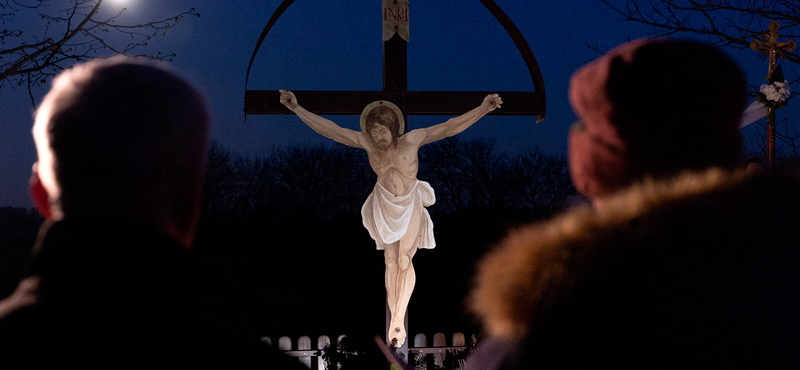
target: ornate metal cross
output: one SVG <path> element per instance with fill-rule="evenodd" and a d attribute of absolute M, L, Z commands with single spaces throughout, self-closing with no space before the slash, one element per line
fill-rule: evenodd
<path fill-rule="evenodd" d="M 771 83 L 779 55 L 784 50 L 787 52 L 792 52 L 796 46 L 795 42 L 791 39 L 786 42 L 778 42 L 778 31 L 780 27 L 779 23 L 773 20 L 768 26 L 769 33 L 764 33 L 764 40 L 756 39 L 750 43 L 750 47 L 755 51 L 769 56 L 768 74 L 766 76 L 767 81 Z M 774 164 L 775 150 L 775 107 L 768 107 L 767 116 L 767 164 L 768 168 L 772 169 Z"/>

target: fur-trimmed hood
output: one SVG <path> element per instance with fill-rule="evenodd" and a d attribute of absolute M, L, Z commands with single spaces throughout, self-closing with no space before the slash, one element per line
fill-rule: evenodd
<path fill-rule="evenodd" d="M 708 281 L 708 289 L 716 291 L 718 284 L 713 271 L 719 264 L 723 276 L 736 275 L 730 284 L 764 284 L 775 286 L 770 279 L 798 281 L 792 269 L 788 267 L 778 275 L 760 280 L 761 271 L 770 269 L 775 261 L 798 262 L 797 254 L 785 246 L 790 242 L 800 248 L 800 203 L 795 182 L 763 177 L 754 178 L 745 173 L 713 169 L 698 173 L 687 173 L 667 182 L 647 180 L 607 199 L 601 207 L 579 206 L 546 222 L 521 228 L 512 232 L 479 263 L 475 286 L 469 298 L 470 309 L 483 321 L 485 334 L 496 337 L 523 338 L 547 322 L 570 300 L 581 292 L 596 291 L 595 297 L 617 289 L 619 282 L 636 293 L 608 293 L 626 297 L 637 306 L 641 293 L 651 306 L 630 308 L 631 312 L 658 311 L 663 299 L 650 291 L 663 288 L 673 289 L 678 295 L 697 278 L 701 285 Z M 698 271 L 702 276 L 676 276 L 683 273 L 694 274 Z"/>

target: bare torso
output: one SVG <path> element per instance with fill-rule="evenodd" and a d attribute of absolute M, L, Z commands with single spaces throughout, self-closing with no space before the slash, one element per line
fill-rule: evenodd
<path fill-rule="evenodd" d="M 377 175 L 377 182 L 388 191 L 397 196 L 405 196 L 413 189 L 417 181 L 418 163 L 418 150 L 422 145 L 456 135 L 474 123 L 484 115 L 499 107 L 503 102 L 497 94 L 487 95 L 481 105 L 460 116 L 452 118 L 443 123 L 429 127 L 413 130 L 397 138 L 395 143 L 389 128 L 393 124 L 384 122 L 380 119 L 369 122 L 362 121 L 362 132 L 343 128 L 330 121 L 300 107 L 294 94 L 289 91 L 281 90 L 280 102 L 295 113 L 310 127 L 324 136 L 348 146 L 366 149 L 370 165 Z M 385 245 L 384 253 L 386 264 L 385 280 L 387 295 L 387 303 L 390 308 L 391 320 L 386 338 L 397 348 L 405 342 L 407 334 L 403 320 L 416 279 L 414 269 L 411 261 L 416 251 L 415 243 L 422 225 L 422 212 L 412 212 L 403 235 L 398 241 Z M 431 235 L 432 229 L 428 218 L 427 223 Z"/>
<path fill-rule="evenodd" d="M 377 175 L 377 182 L 383 186 L 388 191 L 397 196 L 404 196 L 410 192 L 417 180 L 418 164 L 418 144 L 409 142 L 408 138 L 405 135 L 397 139 L 397 146 L 392 146 L 385 150 L 378 149 L 373 145 L 365 146 L 368 156 L 369 162 L 372 168 Z"/>

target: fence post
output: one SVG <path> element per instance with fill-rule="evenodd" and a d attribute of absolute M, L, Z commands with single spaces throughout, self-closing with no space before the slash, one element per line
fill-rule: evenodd
<path fill-rule="evenodd" d="M 427 348 L 427 337 L 423 333 L 419 333 L 414 336 L 413 344 L 415 348 Z M 420 363 L 425 364 L 425 369 L 429 369 L 428 362 L 428 357 L 429 357 L 427 353 L 417 352 L 416 356 L 415 363 L 419 365 Z M 411 351 L 409 351 L 409 356 L 411 356 Z"/>
<path fill-rule="evenodd" d="M 331 346 L 331 339 L 327 335 L 323 335 L 318 338 L 317 343 L 317 349 L 322 350 L 326 346 Z M 320 355 L 317 359 L 318 363 L 318 370 L 327 370 L 325 362 L 322 356 L 320 351 Z M 331 348 L 334 350 L 336 348 Z"/>
<path fill-rule="evenodd" d="M 446 347 L 446 336 L 442 333 L 435 333 L 433 339 L 433 347 Z M 443 367 L 444 353 L 440 350 L 434 354 L 434 358 L 436 366 Z"/>
<path fill-rule="evenodd" d="M 446 345 L 446 338 L 444 334 L 442 333 L 435 333 L 433 339 L 433 347 L 445 347 Z"/>
<path fill-rule="evenodd" d="M 292 349 L 291 339 L 286 336 L 284 336 L 279 338 L 278 343 L 278 348 L 283 351 L 291 351 Z"/>
<path fill-rule="evenodd" d="M 345 335 L 341 335 L 337 337 L 335 350 L 338 352 L 343 340 L 348 336 Z M 330 370 L 335 370 L 339 368 L 340 364 L 338 363 L 333 363 L 330 365 L 334 368 Z"/>
<path fill-rule="evenodd" d="M 298 350 L 311 350 L 311 341 L 310 337 L 306 336 L 301 336 L 298 340 Z M 311 356 L 301 356 L 299 359 L 301 363 L 303 363 L 306 367 L 311 368 Z"/>
<path fill-rule="evenodd" d="M 414 347 L 417 348 L 422 348 L 427 347 L 427 338 L 424 334 L 420 333 L 414 336 Z"/>
<path fill-rule="evenodd" d="M 451 347 L 447 346 L 447 337 L 442 333 L 433 334 L 432 347 L 428 347 L 428 340 L 426 334 L 418 333 L 413 338 L 413 347 L 420 356 L 415 360 L 418 368 L 431 368 L 443 366 L 447 350 L 457 350 L 452 347 L 476 346 L 477 338 L 476 334 L 471 334 L 469 345 L 467 341 L 467 337 L 462 332 L 457 332 L 452 335 Z M 334 345 L 328 335 L 322 335 L 317 338 L 316 350 L 317 364 L 312 367 L 312 358 L 315 354 L 311 352 L 311 356 L 301 356 L 309 353 L 297 353 L 297 351 L 312 351 L 311 337 L 305 336 L 298 338 L 296 351 L 292 351 L 292 342 L 291 338 L 287 336 L 280 337 L 277 342 L 279 351 L 291 351 L 291 356 L 298 356 L 298 360 L 310 369 L 319 370 L 335 370 L 339 364 L 332 364 L 334 368 L 330 369 L 322 355 L 322 350 L 327 346 L 334 351 L 338 351 L 340 346 L 346 335 L 338 336 Z M 261 341 L 272 346 L 272 338 L 264 336 Z"/>
<path fill-rule="evenodd" d="M 457 332 L 453 334 L 452 342 L 452 346 L 465 346 L 465 336 L 463 333 Z"/>

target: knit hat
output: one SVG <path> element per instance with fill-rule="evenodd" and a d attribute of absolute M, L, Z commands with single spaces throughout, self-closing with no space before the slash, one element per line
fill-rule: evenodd
<path fill-rule="evenodd" d="M 577 190 L 588 197 L 598 197 L 617 191 L 646 176 L 666 177 L 687 169 L 699 170 L 714 166 L 733 168 L 741 164 L 742 140 L 738 130 L 738 122 L 745 103 L 746 86 L 742 72 L 735 62 L 713 46 L 690 41 L 652 40 L 636 40 L 622 45 L 576 71 L 570 81 L 569 100 L 579 120 L 570 132 L 570 173 Z"/>

